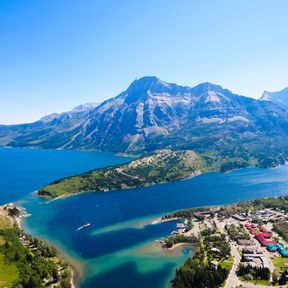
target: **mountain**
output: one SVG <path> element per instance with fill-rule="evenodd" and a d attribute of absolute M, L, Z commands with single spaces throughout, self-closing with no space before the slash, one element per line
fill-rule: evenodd
<path fill-rule="evenodd" d="M 58 180 L 50 185 L 44 187 L 38 191 L 38 195 L 54 198 L 61 197 L 81 192 L 98 191 L 108 191 L 118 189 L 124 189 L 147 186 L 159 183 L 169 182 L 183 179 L 194 176 L 199 174 L 203 168 L 203 163 L 200 157 L 193 152 L 188 150 L 182 151 L 160 150 L 153 153 L 139 158 L 129 163 L 113 167 L 101 168 L 78 175 Z"/>
<path fill-rule="evenodd" d="M 71 111 L 58 114 L 56 113 L 48 115 L 33 123 L 14 125 L 0 125 L 0 145 L 5 146 L 32 147 L 65 149 L 77 134 L 84 122 L 85 115 L 90 114 L 88 113 L 100 104 L 98 103 L 86 103 L 76 107 Z"/>
<path fill-rule="evenodd" d="M 70 112 L 43 118 L 35 123 L 10 126 L 0 126 L 0 144 L 21 147 L 34 147 L 60 149 L 94 149 L 117 152 L 132 152 L 141 153 L 165 148 L 180 150 L 190 149 L 201 155 L 211 169 L 220 169 L 224 171 L 249 165 L 254 165 L 263 167 L 277 165 L 287 159 L 288 113 L 284 108 L 271 101 L 262 101 L 235 94 L 221 86 L 209 83 L 202 83 L 193 88 L 164 82 L 156 77 L 149 76 L 135 80 L 125 91 L 95 107 L 82 111 Z"/>
<path fill-rule="evenodd" d="M 269 101 L 273 102 L 286 109 L 287 111 L 288 109 L 288 88 L 284 88 L 283 90 L 276 92 L 272 92 L 264 91 L 260 99 L 260 100 L 265 101 Z"/>

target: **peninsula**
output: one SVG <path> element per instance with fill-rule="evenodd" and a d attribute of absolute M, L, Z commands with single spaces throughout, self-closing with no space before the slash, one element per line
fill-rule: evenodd
<path fill-rule="evenodd" d="M 203 160 L 194 152 L 190 150 L 173 151 L 171 150 L 159 150 L 152 154 L 144 156 L 133 161 L 127 164 L 111 167 L 93 170 L 79 175 L 57 180 L 51 184 L 42 188 L 38 191 L 38 195 L 53 198 L 61 197 L 82 192 L 99 191 L 107 191 L 119 189 L 125 189 L 153 185 L 153 184 L 170 182 L 185 179 L 200 174 L 205 168 Z"/>

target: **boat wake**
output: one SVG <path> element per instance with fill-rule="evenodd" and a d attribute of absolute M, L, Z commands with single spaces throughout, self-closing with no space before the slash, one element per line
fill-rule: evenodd
<path fill-rule="evenodd" d="M 87 228 L 92 225 L 90 223 L 86 223 L 88 224 L 85 224 L 77 228 L 76 232 L 77 230 L 77 232 L 85 228 Z"/>

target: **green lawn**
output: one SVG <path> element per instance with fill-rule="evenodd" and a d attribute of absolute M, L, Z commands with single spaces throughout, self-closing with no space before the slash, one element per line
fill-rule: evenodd
<path fill-rule="evenodd" d="M 275 267 L 275 272 L 278 273 L 282 271 L 281 267 L 286 267 L 287 270 L 288 266 L 288 258 L 286 257 L 276 257 L 273 259 L 273 263 Z"/>
<path fill-rule="evenodd" d="M 222 268 L 226 268 L 230 273 L 230 271 L 233 265 L 234 260 L 233 259 L 231 255 L 230 256 L 228 260 L 225 260 L 220 263 L 220 264 Z M 226 281 L 223 282 L 225 283 L 222 283 L 221 287 L 225 287 L 226 283 Z"/>
<path fill-rule="evenodd" d="M 270 282 L 269 280 L 252 280 L 248 282 L 251 282 L 256 285 L 259 284 L 260 285 L 264 285 L 268 286 Z"/>
<path fill-rule="evenodd" d="M 244 282 L 256 284 L 254 285 L 264 285 L 268 286 L 270 282 L 269 280 L 247 280 L 242 276 L 241 276 L 237 278 L 240 278 L 238 279 Z"/>
<path fill-rule="evenodd" d="M 221 265 L 222 268 L 226 268 L 229 272 L 230 271 L 233 265 L 233 259 L 231 255 L 228 260 L 226 260 L 222 261 L 220 265 Z"/>
<path fill-rule="evenodd" d="M 9 287 L 11 287 L 13 282 L 18 278 L 18 270 L 15 265 L 11 264 L 6 264 L 4 261 L 4 257 L 1 253 L 0 256 L 0 288 Z"/>
<path fill-rule="evenodd" d="M 18 271 L 17 267 L 13 264 L 9 264 L 5 263 L 4 259 L 4 255 L 0 252 L 0 288 L 9 287 L 11 287 L 13 282 L 18 278 Z M 8 229 L 13 227 L 13 224 L 11 220 L 6 214 L 5 212 L 1 210 L 0 213 L 0 229 Z M 4 237 L 0 235 L 0 245 L 4 245 L 5 241 Z"/>

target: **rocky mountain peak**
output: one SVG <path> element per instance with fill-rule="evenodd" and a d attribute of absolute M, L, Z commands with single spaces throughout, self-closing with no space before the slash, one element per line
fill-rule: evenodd
<path fill-rule="evenodd" d="M 56 113 L 52 113 L 54 114 L 47 115 L 43 117 L 39 120 L 39 122 L 48 123 L 52 121 L 53 121 L 53 120 L 58 118 L 60 114 Z"/>
<path fill-rule="evenodd" d="M 194 93 L 199 95 L 204 93 L 211 92 L 220 93 L 227 92 L 230 90 L 224 89 L 219 85 L 214 84 L 209 82 L 204 82 L 194 87 L 193 90 Z"/>
<path fill-rule="evenodd" d="M 178 149 L 190 149 L 205 153 L 210 152 L 215 155 L 214 150 L 219 148 L 218 152 L 227 154 L 226 150 L 232 147 L 235 159 L 239 159 L 237 150 L 246 149 L 244 143 L 256 140 L 261 143 L 267 143 L 268 148 L 275 137 L 285 139 L 284 144 L 288 138 L 288 111 L 283 108 L 285 104 L 277 105 L 270 100 L 265 102 L 235 94 L 229 90 L 208 82 L 200 84 L 193 88 L 165 82 L 154 76 L 147 76 L 136 80 L 125 90 L 117 96 L 107 100 L 98 106 L 90 110 L 90 104 L 78 107 L 73 111 L 51 115 L 35 123 L 24 125 L 0 126 L 0 144 L 21 147 L 37 147 L 53 149 L 92 149 L 121 152 L 148 151 L 165 148 Z M 288 88 L 278 93 L 274 93 L 267 95 L 275 100 L 277 94 L 282 101 L 287 96 Z M 279 146 L 279 151 L 284 150 Z M 250 155 L 256 156 L 249 151 Z"/>
<path fill-rule="evenodd" d="M 287 109 L 288 109 L 288 87 L 276 92 L 274 92 L 264 91 L 260 99 L 262 101 L 269 101 L 273 102 L 277 104 L 281 107 Z"/>
<path fill-rule="evenodd" d="M 76 113 L 80 112 L 84 112 L 88 110 L 92 109 L 98 106 L 100 104 L 96 102 L 89 102 L 91 103 L 87 103 L 80 105 L 76 106 L 72 111 L 72 112 L 76 112 Z"/>
<path fill-rule="evenodd" d="M 134 80 L 129 87 L 128 86 L 127 92 L 131 93 L 140 92 L 138 91 L 159 90 L 164 90 L 170 87 L 170 84 L 161 80 L 155 76 L 145 76 L 141 78 Z"/>
<path fill-rule="evenodd" d="M 139 79 L 134 80 L 125 92 L 126 97 L 125 101 L 129 104 L 136 101 L 140 100 L 144 101 L 148 99 L 149 98 L 149 94 L 154 93 L 162 93 L 169 92 L 171 84 L 165 82 L 154 76 L 146 76 Z"/>

